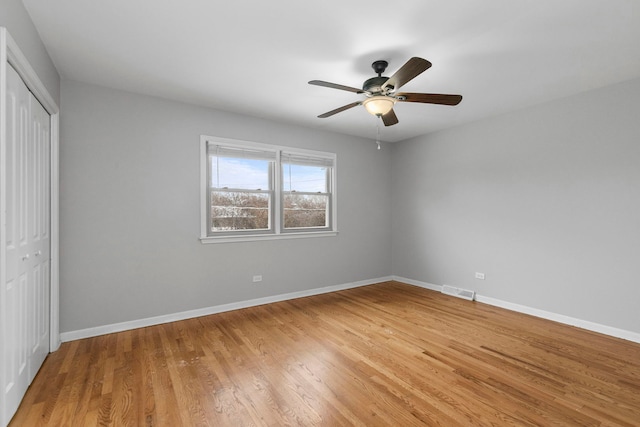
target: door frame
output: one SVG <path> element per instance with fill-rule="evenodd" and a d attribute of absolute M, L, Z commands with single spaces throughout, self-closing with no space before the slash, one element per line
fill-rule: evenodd
<path fill-rule="evenodd" d="M 5 27 L 0 27 L 0 99 L 1 111 L 6 111 L 7 63 L 11 65 L 18 73 L 34 96 L 42 105 L 50 116 L 51 129 L 50 166 L 50 181 L 51 236 L 50 304 L 50 335 L 49 352 L 55 351 L 60 347 L 59 318 L 59 116 L 60 112 L 58 106 L 18 46 Z M 0 283 L 4 285 L 6 281 L 4 264 L 6 260 L 6 246 L 5 242 L 6 230 L 6 191 L 4 179 L 0 179 L 0 227 L 2 227 L 0 241 Z M 6 158 L 6 117 L 0 113 L 0 164 L 2 170 L 6 170 L 5 166 Z"/>

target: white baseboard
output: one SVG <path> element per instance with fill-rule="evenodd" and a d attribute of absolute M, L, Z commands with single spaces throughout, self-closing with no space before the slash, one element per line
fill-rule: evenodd
<path fill-rule="evenodd" d="M 226 304 L 130 321 L 61 333 L 60 340 L 64 342 L 166 323 L 256 306 L 298 298 L 322 294 L 374 284 L 392 280 L 435 291 L 441 292 L 442 286 L 398 276 L 388 276 L 379 278 L 289 293 Z M 640 333 L 633 332 L 559 314 L 476 294 L 476 301 L 482 303 L 550 320 L 634 342 L 640 343 Z"/>
<path fill-rule="evenodd" d="M 638 343 L 640 343 L 640 333 L 638 333 L 604 325 L 593 322 L 575 318 L 568 316 L 534 308 L 504 301 L 497 299 L 480 295 L 476 295 L 476 301 L 518 312 L 542 318 L 588 330 Z"/>
<path fill-rule="evenodd" d="M 60 341 L 65 342 L 92 337 L 139 328 L 156 325 L 203 316 L 256 306 L 293 299 L 310 296 L 339 291 L 383 282 L 393 280 L 392 276 L 384 277 L 343 284 L 324 287 L 260 298 L 214 306 L 170 314 L 89 328 L 74 331 L 64 332 L 60 334 Z"/>
<path fill-rule="evenodd" d="M 522 313 L 568 325 L 573 326 L 638 343 L 640 343 L 640 333 L 625 330 L 596 323 L 530 307 L 501 300 L 494 298 L 476 294 L 475 299 L 478 302 L 507 309 L 513 311 Z M 393 276 L 393 280 L 436 291 L 441 292 L 442 286 L 431 284 L 397 276 Z"/>
<path fill-rule="evenodd" d="M 438 285 L 430 284 L 432 283 L 423 282 L 407 278 L 396 276 L 392 276 L 393 280 L 404 283 L 419 287 L 425 288 L 431 290 L 439 292 L 441 292 L 442 288 L 442 286 Z"/>

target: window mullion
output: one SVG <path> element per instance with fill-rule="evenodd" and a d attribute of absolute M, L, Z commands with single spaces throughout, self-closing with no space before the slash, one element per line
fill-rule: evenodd
<path fill-rule="evenodd" d="M 333 207 L 332 209 L 333 203 L 333 197 L 329 197 L 328 202 L 325 213 L 326 217 L 328 218 L 327 225 L 330 229 L 333 227 Z M 331 194 L 334 190 L 332 186 L 332 181 L 331 177 L 333 168 L 328 168 L 326 172 L 326 187 L 327 191 Z"/>
<path fill-rule="evenodd" d="M 282 184 L 283 180 L 282 173 L 282 164 L 281 157 L 282 151 L 278 150 L 276 153 L 275 169 L 272 174 L 272 178 L 274 179 L 274 186 L 272 187 L 274 203 L 273 218 L 274 216 L 274 228 L 276 235 L 281 233 L 283 224 L 282 219 L 282 194 L 283 188 Z"/>

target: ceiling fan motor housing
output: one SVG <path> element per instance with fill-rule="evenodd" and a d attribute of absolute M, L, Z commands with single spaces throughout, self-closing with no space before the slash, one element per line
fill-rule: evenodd
<path fill-rule="evenodd" d="M 363 86 L 363 90 L 370 93 L 375 94 L 373 95 L 382 93 L 382 85 L 390 78 L 382 76 L 377 76 L 379 77 L 374 77 L 369 79 L 364 82 Z M 389 85 L 384 89 L 387 91 L 393 90 L 393 85 Z"/>
<path fill-rule="evenodd" d="M 373 95 L 377 95 L 382 93 L 382 86 L 389 78 L 387 77 L 383 77 L 382 74 L 386 69 L 388 65 L 388 62 L 384 60 L 377 60 L 372 63 L 371 67 L 373 68 L 374 72 L 378 74 L 378 76 L 369 79 L 364 82 L 363 86 L 363 90 L 372 94 Z M 393 89 L 393 86 L 389 85 L 386 87 L 388 88 L 387 92 Z"/>

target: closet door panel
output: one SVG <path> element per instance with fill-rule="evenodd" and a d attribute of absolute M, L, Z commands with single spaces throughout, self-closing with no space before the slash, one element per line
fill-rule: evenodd
<path fill-rule="evenodd" d="M 5 175 L 7 206 L 7 221 L 5 245 L 6 261 L 6 278 L 3 291 L 4 307 L 3 322 L 4 382 L 2 391 L 5 404 L 5 414 L 14 414 L 29 384 L 29 346 L 28 342 L 29 314 L 29 284 L 31 280 L 30 255 L 28 224 L 28 150 L 30 93 L 14 69 L 7 66 L 6 125 L 6 166 Z"/>
<path fill-rule="evenodd" d="M 29 383 L 32 381 L 49 351 L 49 302 L 50 276 L 49 272 L 50 244 L 49 231 L 50 225 L 50 204 L 49 199 L 50 175 L 49 171 L 50 123 L 50 117 L 36 99 L 31 94 L 30 101 L 30 116 L 31 131 L 29 141 L 30 150 L 28 177 L 29 182 L 28 186 L 29 192 L 28 217 L 29 243 L 31 256 L 29 261 L 30 275 L 31 280 L 29 290 L 29 326 L 28 331 L 29 353 Z"/>

